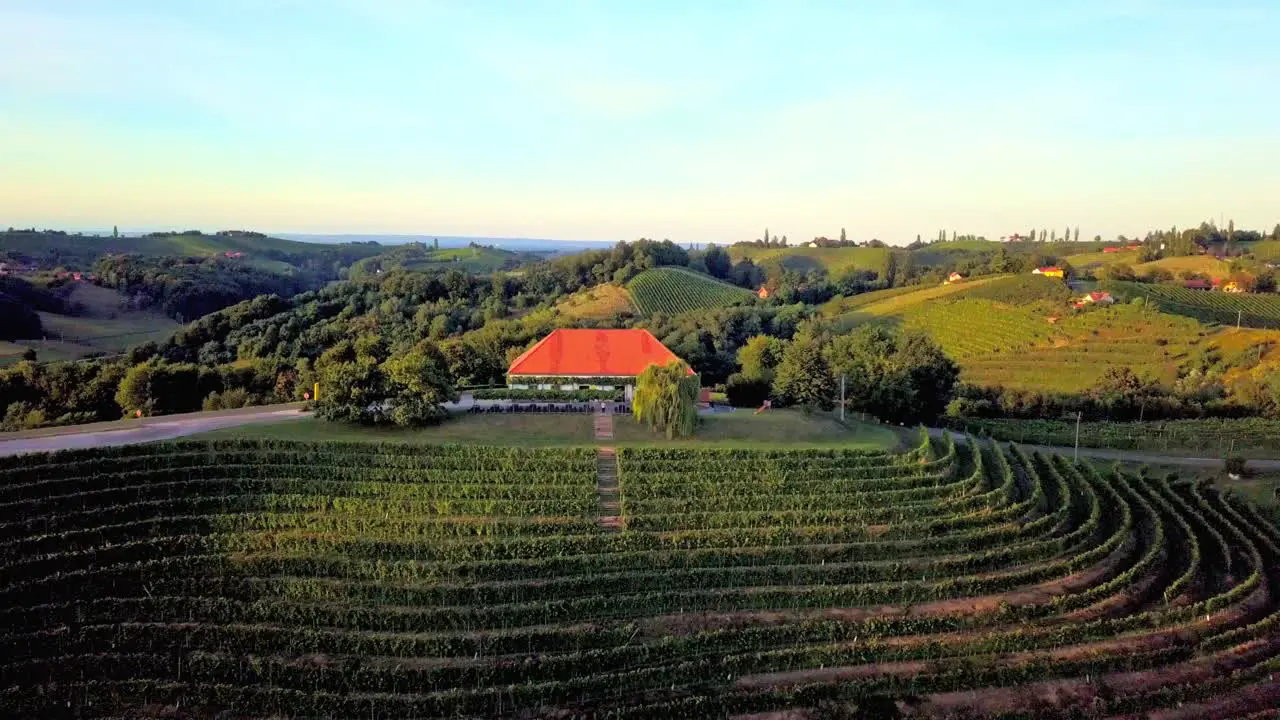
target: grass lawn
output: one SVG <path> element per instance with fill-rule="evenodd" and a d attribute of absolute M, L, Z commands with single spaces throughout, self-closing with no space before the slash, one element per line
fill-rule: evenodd
<path fill-rule="evenodd" d="M 191 439 L 252 438 L 315 441 L 353 441 L 437 444 L 449 443 L 514 446 L 593 445 L 592 416 L 585 414 L 546 415 L 532 414 L 503 414 L 481 415 L 462 414 L 438 426 L 418 429 L 372 428 L 307 419 L 222 429 L 190 436 Z"/>
<path fill-rule="evenodd" d="M 307 419 L 223 429 L 191 436 L 190 439 L 251 438 L 274 439 L 467 444 L 533 446 L 564 445 L 608 445 L 621 446 L 654 445 L 757 448 L 762 447 L 862 447 L 870 449 L 892 449 L 899 445 L 898 437 L 891 428 L 852 421 L 843 426 L 827 415 L 807 415 L 799 411 L 773 410 L 757 416 L 747 409 L 735 412 L 705 417 L 694 438 L 671 440 L 651 432 L 628 416 L 615 416 L 615 436 L 613 441 L 595 441 L 593 433 L 593 416 L 588 414 L 543 415 L 523 414 L 461 415 L 436 427 L 417 429 L 374 429 Z"/>
<path fill-rule="evenodd" d="M 740 409 L 735 412 L 704 416 L 694 437 L 670 440 L 663 435 L 654 433 L 628 416 L 615 417 L 615 445 L 624 446 L 647 445 L 736 447 L 740 448 L 825 447 L 838 446 L 874 449 L 890 449 L 898 446 L 898 435 L 888 427 L 850 421 L 845 426 L 826 414 L 809 414 L 796 410 L 771 410 L 756 416 L 751 410 Z"/>

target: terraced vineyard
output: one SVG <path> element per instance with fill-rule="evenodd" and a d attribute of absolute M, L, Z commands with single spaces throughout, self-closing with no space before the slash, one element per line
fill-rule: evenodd
<path fill-rule="evenodd" d="M 1202 321 L 1233 325 L 1238 322 L 1243 326 L 1259 328 L 1280 328 L 1280 296 L 1269 294 L 1242 293 L 1238 294 L 1189 289 L 1174 285 L 1121 282 L 1106 283 L 1107 288 L 1126 298 L 1143 297 L 1165 312 L 1191 317 Z"/>
<path fill-rule="evenodd" d="M 709 276 L 679 268 L 662 267 L 644 271 L 631 280 L 627 286 L 636 307 L 644 314 L 663 313 L 668 315 L 727 306 L 753 299 L 754 295 L 749 290 L 722 282 Z"/>
<path fill-rule="evenodd" d="M 898 708 L 910 716 L 1093 717 L 1249 717 L 1279 704 L 1280 534 L 1251 507 L 1206 487 L 1110 472 L 997 446 L 920 445 L 909 452 L 624 449 L 618 452 L 621 527 L 597 526 L 596 455 L 591 450 L 187 442 L 4 460 L 0 470 L 0 708 L 15 717 L 151 716 L 716 718 L 785 711 L 787 717 L 834 717 L 840 706 L 871 716 Z"/>

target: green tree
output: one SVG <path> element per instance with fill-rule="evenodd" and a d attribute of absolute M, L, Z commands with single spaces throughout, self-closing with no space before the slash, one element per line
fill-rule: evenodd
<path fill-rule="evenodd" d="M 113 238 L 117 238 L 119 237 L 118 226 L 113 226 L 113 230 L 112 235 Z"/>
<path fill-rule="evenodd" d="M 664 432 L 668 438 L 693 435 L 697 422 L 697 406 L 700 383 L 698 376 L 689 372 L 689 366 L 677 359 L 665 365 L 652 364 L 638 376 L 633 398 L 633 413 L 637 421 L 647 424 L 652 430 Z"/>
<path fill-rule="evenodd" d="M 847 378 L 846 401 L 851 408 L 863 411 L 892 422 L 911 423 L 930 421 L 942 413 L 953 396 L 959 373 L 959 367 L 946 356 L 933 340 L 921 333 L 900 333 L 880 325 L 865 325 L 849 334 L 834 338 L 827 352 L 833 371 Z"/>
<path fill-rule="evenodd" d="M 778 338 L 766 335 L 757 335 L 752 337 L 738 350 L 737 357 L 738 362 L 741 367 L 741 375 L 748 379 L 771 382 L 776 368 L 782 360 L 786 347 L 786 342 Z"/>
<path fill-rule="evenodd" d="M 316 371 L 319 385 L 319 393 L 316 405 L 316 416 L 325 420 L 367 424 L 379 424 L 385 411 L 383 404 L 387 397 L 386 379 L 381 369 L 376 363 L 368 362 L 339 361 L 318 363 Z"/>
<path fill-rule="evenodd" d="M 775 373 L 773 395 L 781 405 L 803 405 L 828 410 L 834 407 L 835 383 L 831 368 L 823 353 L 822 345 L 818 339 L 810 336 L 799 336 L 789 344 Z"/>
<path fill-rule="evenodd" d="M 1078 226 L 1075 226 L 1073 234 L 1073 242 L 1079 242 L 1080 231 Z"/>
<path fill-rule="evenodd" d="M 434 344 L 423 341 L 408 352 L 388 359 L 382 367 L 386 382 L 387 419 L 398 426 L 417 426 L 438 423 L 449 416 L 442 404 L 456 398 L 444 356 Z"/>
<path fill-rule="evenodd" d="M 843 243 L 847 242 L 847 237 L 845 228 L 842 227 L 840 233 L 840 241 L 843 245 Z"/>

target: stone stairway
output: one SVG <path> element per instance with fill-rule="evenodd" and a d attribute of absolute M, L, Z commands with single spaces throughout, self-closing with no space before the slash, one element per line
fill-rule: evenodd
<path fill-rule="evenodd" d="M 598 524 L 601 528 L 615 531 L 621 528 L 619 487 L 617 458 L 615 449 L 610 447 L 602 447 L 597 450 L 597 491 L 599 502 L 599 511 Z"/>
<path fill-rule="evenodd" d="M 595 439 L 600 440 L 610 440 L 614 438 L 613 429 L 613 417 L 612 413 L 599 413 L 595 415 L 594 424 L 594 431 Z"/>

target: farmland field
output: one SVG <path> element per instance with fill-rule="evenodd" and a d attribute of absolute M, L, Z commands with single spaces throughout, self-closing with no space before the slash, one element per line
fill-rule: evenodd
<path fill-rule="evenodd" d="M 1202 321 L 1233 325 L 1238 321 L 1244 326 L 1260 328 L 1280 328 L 1280 295 L 1270 294 L 1241 293 L 1237 294 L 1189 289 L 1174 285 L 1125 282 L 1111 282 L 1104 285 L 1119 296 L 1129 298 L 1142 296 L 1165 312 L 1192 317 Z"/>
<path fill-rule="evenodd" d="M 1181 707 L 1179 717 L 1234 717 L 1274 707 L 1280 688 L 1271 676 L 1280 666 L 1280 535 L 1253 507 L 1202 486 L 1112 472 L 1002 447 L 921 443 L 907 453 L 836 450 L 784 451 L 624 448 L 613 458 L 586 448 L 512 448 L 241 441 L 140 446 L 1 459 L 0 707 L 14 717 L 150 716 L 708 718 L 791 711 L 797 719 L 900 706 L 911 716 L 1107 716 Z M 597 524 L 596 468 L 617 461 L 620 527 Z"/>
<path fill-rule="evenodd" d="M 661 313 L 672 315 L 680 313 L 726 306 L 754 299 L 754 294 L 749 290 L 723 282 L 712 277 L 681 268 L 663 267 L 643 271 L 626 284 L 635 306 L 644 314 Z"/>

